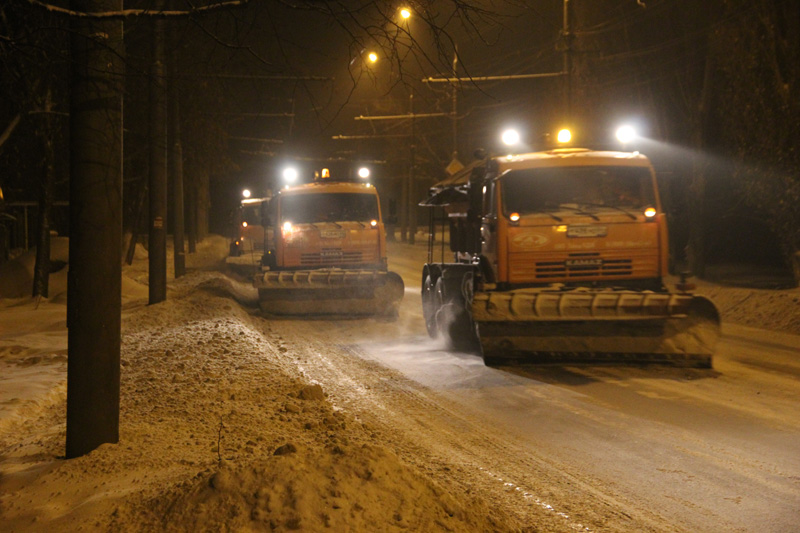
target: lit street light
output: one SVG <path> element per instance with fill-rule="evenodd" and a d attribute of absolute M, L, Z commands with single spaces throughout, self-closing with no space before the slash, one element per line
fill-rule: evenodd
<path fill-rule="evenodd" d="M 242 192 L 242 196 L 245 198 L 250 198 L 251 194 L 251 191 L 248 189 L 244 189 Z"/>
<path fill-rule="evenodd" d="M 407 8 L 402 8 L 400 11 L 400 15 L 403 19 L 407 19 L 410 18 L 411 14 L 411 11 Z"/>

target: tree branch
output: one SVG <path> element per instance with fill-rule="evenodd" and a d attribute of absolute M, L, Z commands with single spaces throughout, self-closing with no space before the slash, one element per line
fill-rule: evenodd
<path fill-rule="evenodd" d="M 98 12 L 82 12 L 59 7 L 37 0 L 25 0 L 34 6 L 55 14 L 76 18 L 102 20 L 122 20 L 140 17 L 157 18 L 161 19 L 172 18 L 178 18 L 205 14 L 221 10 L 246 6 L 250 0 L 230 0 L 195 8 L 185 11 L 152 10 L 146 9 L 129 9 L 120 11 Z"/>
<path fill-rule="evenodd" d="M 0 137 L 0 149 L 11 135 L 16 127 L 19 123 L 21 118 L 21 114 L 17 114 L 5 129 Z"/>

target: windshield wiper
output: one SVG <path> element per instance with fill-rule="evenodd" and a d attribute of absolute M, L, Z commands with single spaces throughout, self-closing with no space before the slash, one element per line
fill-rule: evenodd
<path fill-rule="evenodd" d="M 547 210 L 546 209 L 547 206 L 544 207 L 546 208 L 536 209 L 528 213 L 540 213 L 545 214 L 549 216 L 553 219 L 559 222 L 563 221 L 563 219 L 562 218 Z"/>
<path fill-rule="evenodd" d="M 636 215 L 625 209 L 621 207 L 613 205 L 600 204 L 592 203 L 582 203 L 582 205 L 605 208 L 609 208 L 617 210 L 625 214 L 631 218 L 631 219 L 636 220 Z"/>
<path fill-rule="evenodd" d="M 563 204 L 558 204 L 557 208 L 562 209 L 568 209 L 582 215 L 589 216 L 595 220 L 598 221 L 601 219 L 592 213 L 586 211 L 579 207 L 574 207 L 561 203 Z M 590 205 L 589 203 L 585 205 Z"/>

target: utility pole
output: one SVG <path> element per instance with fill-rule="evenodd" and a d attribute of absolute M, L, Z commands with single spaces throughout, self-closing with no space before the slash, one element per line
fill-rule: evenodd
<path fill-rule="evenodd" d="M 452 85 L 452 108 L 451 112 L 452 116 L 452 130 L 453 142 L 452 159 L 457 160 L 458 150 L 457 121 L 458 120 L 457 113 L 457 92 L 458 86 L 454 82 Z M 457 45 L 454 51 L 452 66 L 452 74 L 453 78 L 457 78 L 457 66 L 458 56 Z"/>
<path fill-rule="evenodd" d="M 416 147 L 416 137 L 414 107 L 414 96 L 412 91 L 409 96 L 409 100 L 411 120 L 410 166 L 409 171 L 408 197 L 406 207 L 408 214 L 407 218 L 409 227 L 408 232 L 408 244 L 415 244 L 416 224 L 416 206 L 414 205 L 415 197 L 415 173 L 416 159 L 415 155 Z"/>
<path fill-rule="evenodd" d="M 157 19 L 152 22 L 150 81 L 149 144 L 149 229 L 148 248 L 149 270 L 149 304 L 155 304 L 166 300 L 166 226 L 167 204 L 167 129 L 164 61 L 165 57 L 164 34 L 164 20 Z"/>
<path fill-rule="evenodd" d="M 571 30 L 571 17 L 570 0 L 563 0 L 563 26 L 564 48 L 564 55 L 563 59 L 565 111 L 568 123 L 572 122 L 572 46 L 573 36 Z"/>

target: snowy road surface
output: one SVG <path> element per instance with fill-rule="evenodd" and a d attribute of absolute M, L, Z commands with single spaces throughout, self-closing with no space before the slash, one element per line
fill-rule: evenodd
<path fill-rule="evenodd" d="M 248 281 L 237 282 L 216 270 L 228 244 L 222 237 L 201 244 L 190 275 L 171 283 L 168 301 L 147 306 L 147 256 L 140 256 L 124 274 L 120 442 L 64 462 L 66 378 L 65 279 L 56 279 L 60 292 L 45 302 L 8 297 L 0 308 L 0 530 L 21 532 L 62 531 L 425 531 L 800 532 L 800 336 L 725 323 L 712 370 L 657 367 L 525 366 L 486 368 L 477 356 L 448 352 L 425 335 L 418 285 L 425 246 L 390 245 L 390 267 L 405 278 L 406 293 L 398 319 L 315 320 L 262 317 L 256 308 L 256 292 Z M 739 320 L 793 332 L 800 297 L 798 290 L 753 293 L 713 286 L 727 313 L 737 311 Z"/>
<path fill-rule="evenodd" d="M 797 531 L 800 527 L 800 366 L 797 337 L 727 324 L 711 370 L 652 367 L 550 367 L 520 366 L 497 369 L 487 368 L 477 356 L 447 352 L 424 335 L 418 291 L 422 250 L 396 244 L 390 267 L 405 277 L 406 293 L 399 320 L 393 324 L 375 320 L 289 321 L 272 322 L 272 328 L 291 341 L 291 354 L 309 378 L 322 384 L 335 403 L 385 431 L 384 436 L 406 451 L 405 458 L 452 482 L 481 487 L 489 499 L 530 515 L 531 524 L 545 521 L 558 530 L 583 530 L 588 523 L 619 531 L 631 527 L 675 531 Z"/>

